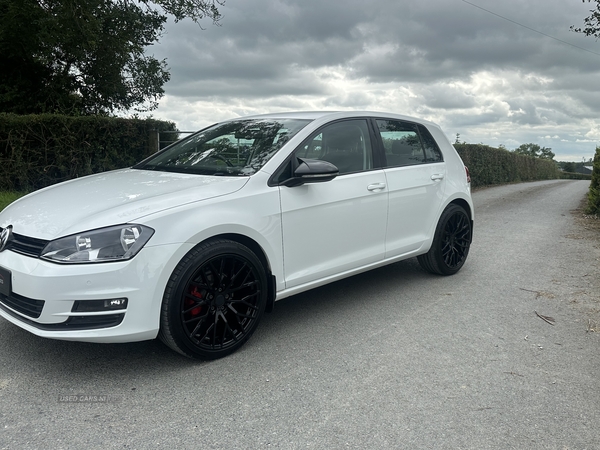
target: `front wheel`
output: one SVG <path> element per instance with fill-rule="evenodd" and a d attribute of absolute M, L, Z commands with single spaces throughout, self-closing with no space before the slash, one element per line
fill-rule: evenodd
<path fill-rule="evenodd" d="M 242 244 L 228 240 L 211 240 L 193 249 L 177 266 L 167 284 L 162 304 L 160 337 L 162 341 L 174 350 L 186 356 L 206 360 L 221 358 L 237 350 L 248 340 L 257 327 L 265 308 L 267 296 L 267 278 L 262 264 L 253 252 Z"/>
<path fill-rule="evenodd" d="M 471 221 L 467 213 L 464 208 L 456 204 L 450 204 L 444 211 L 441 216 L 436 228 L 432 245 L 428 253 L 418 256 L 418 260 L 421 266 L 427 271 L 435 274 L 444 275 L 452 275 L 459 271 L 465 262 L 468 255 L 472 238 L 472 230 Z"/>

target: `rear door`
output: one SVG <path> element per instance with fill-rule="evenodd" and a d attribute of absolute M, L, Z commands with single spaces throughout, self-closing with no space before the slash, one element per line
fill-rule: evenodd
<path fill-rule="evenodd" d="M 375 119 L 375 128 L 379 131 L 380 142 L 385 154 L 384 171 L 389 192 L 389 209 L 385 245 L 385 259 L 418 250 L 434 231 L 446 184 L 446 168 L 441 152 L 430 133 L 423 125 L 394 119 Z"/>

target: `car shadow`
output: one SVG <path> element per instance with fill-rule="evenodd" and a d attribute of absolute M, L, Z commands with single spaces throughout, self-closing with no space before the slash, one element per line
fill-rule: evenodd
<path fill-rule="evenodd" d="M 428 274 L 422 270 L 415 259 L 410 259 L 335 282 L 276 302 L 273 312 L 266 314 L 252 339 L 234 354 L 222 360 L 207 362 L 192 360 L 175 353 L 158 340 L 121 344 L 100 344 L 53 340 L 37 337 L 7 322 L 0 324 L 3 346 L 1 359 L 10 366 L 18 363 L 20 370 L 39 370 L 42 366 L 46 376 L 68 376 L 71 380 L 84 379 L 92 372 L 96 376 L 103 373 L 110 377 L 117 373 L 121 376 L 151 377 L 158 372 L 162 374 L 202 366 L 213 365 L 217 367 L 234 364 L 251 359 L 262 359 L 264 351 L 291 338 L 308 333 L 311 327 L 327 328 L 327 324 L 340 320 L 340 310 L 345 315 L 359 320 L 365 308 L 400 308 L 411 303 L 409 293 L 426 282 L 444 278 Z"/>

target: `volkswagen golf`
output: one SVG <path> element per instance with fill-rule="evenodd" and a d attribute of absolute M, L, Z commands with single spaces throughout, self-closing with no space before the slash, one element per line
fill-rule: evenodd
<path fill-rule="evenodd" d="M 474 214 L 468 170 L 438 125 L 398 114 L 371 112 L 298 112 L 244 117 L 217 123 L 179 141 L 130 168 L 92 175 L 51 186 L 21 198 L 0 212 L 0 315 L 14 324 L 43 338 L 108 343 L 140 341 L 157 338 L 182 355 L 206 360 L 222 357 L 238 349 L 249 339 L 265 312 L 273 309 L 275 301 L 349 276 L 415 256 L 426 271 L 440 275 L 453 275 L 464 265 L 471 245 Z"/>

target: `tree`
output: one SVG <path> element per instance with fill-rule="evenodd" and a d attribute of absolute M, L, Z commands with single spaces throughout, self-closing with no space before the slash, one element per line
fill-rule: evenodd
<path fill-rule="evenodd" d="M 513 151 L 515 153 L 530 156 L 542 159 L 552 160 L 555 155 L 551 150 L 551 148 L 541 147 L 539 145 L 531 143 L 523 144 Z"/>
<path fill-rule="evenodd" d="M 587 36 L 593 36 L 600 39 L 600 0 L 587 0 L 589 2 L 596 2 L 596 9 L 590 10 L 591 15 L 584 19 L 584 28 L 572 26 L 570 28 L 573 32 L 583 33 Z M 586 0 L 582 0 L 585 4 Z"/>
<path fill-rule="evenodd" d="M 170 78 L 165 60 L 160 61 L 144 53 L 145 48 L 158 41 L 163 31 L 168 14 L 178 21 L 187 17 L 197 22 L 206 17 L 217 23 L 221 16 L 217 8 L 225 0 L 87 0 L 0 0 L 0 58 L 3 68 L 0 72 L 0 111 L 21 114 L 51 112 L 71 114 L 107 114 L 115 111 L 136 108 L 139 112 L 155 109 L 164 92 L 162 86 Z"/>

